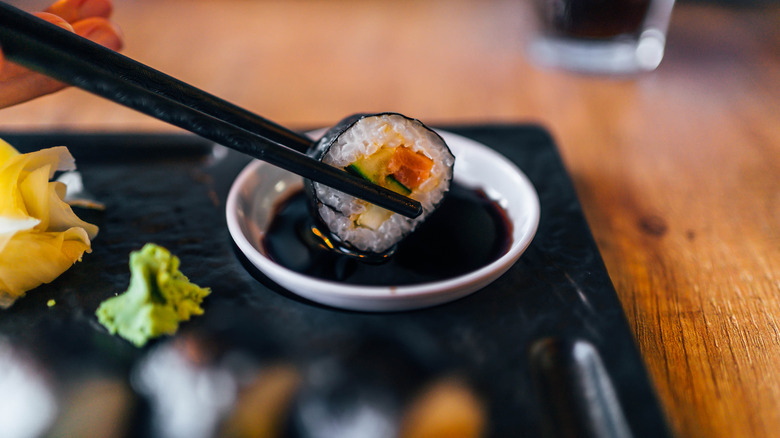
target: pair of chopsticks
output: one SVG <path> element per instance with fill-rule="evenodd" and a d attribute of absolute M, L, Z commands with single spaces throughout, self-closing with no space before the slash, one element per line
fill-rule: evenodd
<path fill-rule="evenodd" d="M 417 217 L 423 210 L 418 202 L 312 158 L 303 153 L 311 143 L 310 139 L 156 70 L 7 4 L 0 2 L 0 46 L 6 59 L 56 79 L 189 131 L 220 144 L 408 217 Z"/>

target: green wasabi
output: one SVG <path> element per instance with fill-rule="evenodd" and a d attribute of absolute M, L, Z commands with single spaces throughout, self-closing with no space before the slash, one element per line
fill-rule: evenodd
<path fill-rule="evenodd" d="M 111 334 L 118 334 L 139 347 L 145 345 L 149 339 L 163 335 L 170 335 L 176 332 L 181 321 L 187 321 L 193 315 L 199 315 L 204 312 L 200 305 L 203 300 L 210 292 L 210 288 L 202 288 L 190 282 L 186 276 L 179 271 L 180 260 L 166 249 L 155 244 L 148 243 L 139 251 L 135 251 L 130 254 L 130 266 L 131 276 L 128 289 L 122 294 L 105 300 L 96 311 L 99 322 L 107 328 Z"/>

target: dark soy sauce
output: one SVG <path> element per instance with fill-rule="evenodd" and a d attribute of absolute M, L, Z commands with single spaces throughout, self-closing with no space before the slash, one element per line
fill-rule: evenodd
<path fill-rule="evenodd" d="M 453 184 L 443 203 L 417 230 L 400 243 L 394 255 L 381 264 L 370 264 L 332 251 L 318 244 L 312 233 L 313 221 L 305 194 L 301 191 L 292 195 L 280 205 L 261 244 L 270 258 L 284 267 L 309 276 L 351 284 L 370 285 L 407 285 L 440 280 L 464 274 L 484 266 L 504 255 L 511 245 L 512 226 L 507 217 L 505 211 L 481 191 Z"/>

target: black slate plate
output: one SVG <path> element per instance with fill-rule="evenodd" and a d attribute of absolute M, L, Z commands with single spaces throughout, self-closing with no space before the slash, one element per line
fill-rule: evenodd
<path fill-rule="evenodd" d="M 188 339 L 214 363 L 237 352 L 257 364 L 285 362 L 301 372 L 304 381 L 291 405 L 283 411 L 284 436 L 318 436 L 324 425 L 312 427 L 307 408 L 319 404 L 331 416 L 343 419 L 359 405 L 385 399 L 391 430 L 422 387 L 442 376 L 458 376 L 482 402 L 487 414 L 487 436 L 524 436 L 662 437 L 670 435 L 612 285 L 585 220 L 571 182 L 550 136 L 539 127 L 522 125 L 448 127 L 444 128 L 494 148 L 516 163 L 529 176 L 541 199 L 541 220 L 535 239 L 517 264 L 491 286 L 458 301 L 423 310 L 383 314 L 342 311 L 307 302 L 277 286 L 253 269 L 234 246 L 225 225 L 224 201 L 233 179 L 249 159 L 190 135 L 156 134 L 0 133 L 2 137 L 22 151 L 66 144 L 74 155 L 88 190 L 107 206 L 105 212 L 79 211 L 81 217 L 101 227 L 91 254 L 52 283 L 34 290 L 7 310 L 0 312 L 0 337 L 35 360 L 59 389 L 94 374 L 126 382 L 144 359 L 177 339 Z M 97 323 L 94 312 L 101 301 L 125 290 L 129 281 L 128 254 L 149 242 L 159 243 L 180 257 L 183 271 L 193 282 L 213 289 L 204 305 L 206 313 L 184 324 L 176 337 L 156 340 L 140 350 L 118 337 L 111 336 Z M 155 407 L 144 395 L 134 394 L 135 408 L 123 433 L 129 436 L 155 435 Z M 324 362 L 329 366 L 326 379 L 314 378 Z M 46 304 L 50 298 L 58 303 L 50 309 Z"/>

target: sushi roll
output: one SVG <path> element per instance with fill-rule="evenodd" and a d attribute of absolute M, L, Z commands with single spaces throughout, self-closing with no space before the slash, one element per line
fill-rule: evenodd
<path fill-rule="evenodd" d="M 442 138 L 418 120 L 395 113 L 359 114 L 346 118 L 329 130 L 310 149 L 309 154 L 324 163 L 344 169 L 374 183 L 419 201 L 422 206 L 422 214 L 416 218 L 410 219 L 316 182 L 306 181 L 306 189 L 316 221 L 328 231 L 330 241 L 339 246 L 340 250 L 359 255 L 389 255 L 394 251 L 395 245 L 410 233 L 430 215 L 444 199 L 452 181 L 455 158 Z"/>

